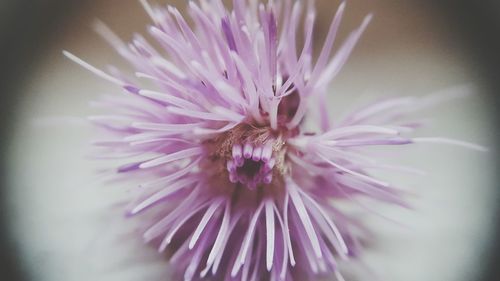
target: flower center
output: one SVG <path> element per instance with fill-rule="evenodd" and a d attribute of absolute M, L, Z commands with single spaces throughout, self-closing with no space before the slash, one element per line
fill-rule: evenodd
<path fill-rule="evenodd" d="M 250 189 L 254 189 L 258 186 L 264 184 L 271 184 L 273 177 L 273 168 L 276 162 L 273 156 L 272 144 L 265 144 L 261 146 L 254 146 L 248 143 L 243 145 L 237 144 L 233 145 L 232 150 L 232 158 L 227 161 L 227 170 L 229 173 L 229 180 L 234 183 L 240 183 L 245 185 Z"/>

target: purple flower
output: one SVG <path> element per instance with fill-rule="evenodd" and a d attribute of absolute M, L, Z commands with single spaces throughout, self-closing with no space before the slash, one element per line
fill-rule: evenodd
<path fill-rule="evenodd" d="M 351 32 L 335 54 L 331 52 L 346 4 L 339 5 L 319 56 L 313 56 L 312 49 L 315 14 L 314 5 L 288 0 L 261 4 L 256 1 L 234 0 L 234 11 L 228 11 L 219 0 L 201 1 L 189 3 L 189 13 L 194 24 L 193 29 L 175 7 L 153 7 L 142 1 L 154 24 L 147 29 L 160 48 L 155 48 L 138 34 L 129 45 L 124 43 L 101 23 L 97 29 L 135 69 L 135 77 L 129 77 L 113 70 L 108 73 L 95 68 L 66 51 L 66 56 L 103 78 L 121 87 L 126 94 L 106 97 L 94 104 L 111 113 L 89 118 L 101 131 L 95 145 L 99 150 L 98 157 L 126 159 L 124 165 L 117 168 L 116 173 L 126 179 L 141 179 L 140 192 L 128 214 L 134 216 L 147 211 L 151 219 L 143 235 L 145 241 L 156 244 L 160 252 L 171 250 L 173 268 L 187 280 L 315 280 L 319 276 L 333 274 L 342 280 L 337 262 L 357 258 L 359 251 L 359 237 L 364 229 L 336 207 L 336 203 L 363 195 L 383 202 L 407 206 L 398 189 L 366 172 L 371 168 L 407 170 L 403 167 L 386 165 L 362 153 L 377 146 L 410 145 L 419 142 L 440 142 L 480 148 L 468 143 L 441 138 L 412 138 L 410 134 L 422 124 L 405 119 L 406 115 L 434 100 L 427 98 L 400 97 L 377 102 L 354 112 L 334 125 L 330 122 L 326 100 L 329 84 L 342 67 L 371 19 L 368 15 L 356 30 Z M 304 27 L 304 45 L 296 49 L 296 35 Z M 305 128 L 304 117 L 310 118 L 317 127 Z"/>

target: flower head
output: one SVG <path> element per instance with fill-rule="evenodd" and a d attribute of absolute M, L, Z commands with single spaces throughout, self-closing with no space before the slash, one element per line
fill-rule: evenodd
<path fill-rule="evenodd" d="M 157 244 L 161 253 L 168 248 L 174 252 L 171 261 L 177 271 L 186 280 L 312 280 L 321 275 L 335 274 L 339 278 L 338 260 L 355 258 L 359 252 L 354 220 L 336 208 L 335 202 L 362 196 L 406 206 L 400 193 L 391 185 L 370 175 L 366 169 L 388 167 L 365 155 L 358 149 L 381 145 L 408 145 L 419 141 L 467 144 L 440 138 L 412 138 L 407 136 L 421 124 L 401 118 L 430 100 L 413 98 L 397 98 L 374 103 L 331 125 L 325 100 L 329 84 L 343 66 L 371 18 L 367 16 L 357 29 L 351 32 L 332 57 L 331 52 L 346 3 L 339 6 L 318 57 L 313 55 L 314 5 L 296 1 L 269 1 L 266 5 L 254 0 L 234 0 L 232 11 L 227 10 L 220 0 L 189 2 L 189 14 L 194 25 L 190 26 L 176 8 L 153 7 L 142 1 L 154 24 L 147 30 L 161 48 L 154 47 L 138 35 L 127 45 L 103 25 L 98 25 L 98 30 L 135 69 L 135 78 L 123 75 L 117 71 L 103 72 L 65 51 L 67 56 L 96 74 L 122 88 L 125 95 L 106 97 L 96 103 L 114 114 L 90 117 L 102 131 L 103 140 L 95 142 L 101 156 L 132 159 L 116 169 L 116 173 L 145 181 L 137 188 L 142 192 L 128 212 L 132 217 L 148 210 L 156 213 L 143 235 L 145 240 Z M 303 18 L 304 44 L 297 48 L 296 39 Z M 306 116 L 314 121 L 318 128 L 306 128 L 303 121 Z"/>

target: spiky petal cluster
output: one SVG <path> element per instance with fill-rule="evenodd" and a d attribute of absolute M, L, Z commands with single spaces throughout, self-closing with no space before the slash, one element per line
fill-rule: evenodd
<path fill-rule="evenodd" d="M 399 193 L 391 185 L 368 174 L 370 168 L 404 169 L 381 164 L 364 155 L 360 149 L 378 145 L 407 145 L 417 142 L 444 142 L 464 144 L 439 138 L 414 138 L 406 137 L 420 124 L 402 121 L 405 114 L 430 101 L 413 98 L 399 98 L 378 102 L 353 113 L 333 127 L 329 122 L 325 100 L 328 85 L 340 70 L 370 20 L 369 16 L 351 33 L 332 57 L 331 52 L 345 5 L 340 4 L 317 59 L 313 55 L 314 4 L 304 7 L 301 1 L 284 0 L 262 4 L 257 1 L 235 0 L 232 11 L 228 11 L 219 0 L 188 2 L 193 28 L 176 8 L 153 7 L 142 1 L 154 24 L 147 29 L 160 48 L 154 47 L 137 34 L 130 44 L 125 44 L 104 25 L 98 25 L 98 30 L 134 68 L 135 79 L 112 69 L 108 72 L 97 69 L 66 51 L 68 57 L 103 78 L 121 87 L 124 95 L 107 97 L 93 104 L 113 113 L 89 118 L 101 129 L 102 140 L 95 141 L 99 157 L 132 159 L 115 170 L 126 178 L 142 179 L 140 194 L 129 211 L 131 216 L 148 211 L 154 219 L 144 232 L 144 240 L 158 244 L 159 251 L 171 250 L 174 267 L 185 280 L 313 280 L 321 275 L 335 274 L 339 279 L 338 260 L 356 257 L 359 249 L 353 221 L 335 207 L 334 202 L 363 195 L 384 202 L 406 205 Z M 310 127 L 305 134 L 302 120 L 309 111 L 319 127 L 313 134 Z M 296 37 L 304 17 L 304 44 L 297 50 Z"/>

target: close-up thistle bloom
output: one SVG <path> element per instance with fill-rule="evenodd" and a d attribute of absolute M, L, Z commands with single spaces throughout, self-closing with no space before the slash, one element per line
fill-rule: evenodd
<path fill-rule="evenodd" d="M 378 169 L 399 172 L 418 172 L 406 167 L 390 165 L 369 153 L 381 146 L 412 146 L 417 143 L 444 143 L 482 150 L 480 146 L 441 137 L 413 137 L 412 133 L 425 123 L 412 118 L 411 113 L 449 97 L 401 97 L 377 101 L 341 117 L 330 111 L 326 102 L 330 84 L 346 62 L 373 16 L 367 15 L 341 44 L 335 40 L 346 5 L 340 3 L 318 54 L 313 54 L 315 8 L 312 1 L 233 1 L 233 10 L 228 10 L 219 0 L 201 1 L 188 3 L 189 21 L 174 7 L 161 7 L 142 2 L 153 23 L 147 30 L 156 43 L 151 44 L 138 34 L 127 45 L 102 23 L 97 24 L 97 30 L 133 68 L 132 76 L 112 67 L 106 72 L 92 66 L 69 52 L 63 52 L 67 57 L 120 88 L 122 92 L 91 103 L 105 114 L 88 117 L 99 131 L 94 142 L 96 158 L 117 158 L 124 163 L 113 170 L 120 180 L 141 180 L 127 214 L 146 224 L 143 236 L 145 241 L 170 254 L 170 261 L 179 278 L 186 280 L 316 280 L 323 275 L 343 280 L 339 267 L 340 261 L 356 261 L 362 250 L 362 240 L 368 230 L 353 217 L 336 206 L 340 202 L 355 203 L 358 196 L 409 208 L 402 190 L 368 172 Z M 303 44 L 297 43 L 303 29 Z"/>

